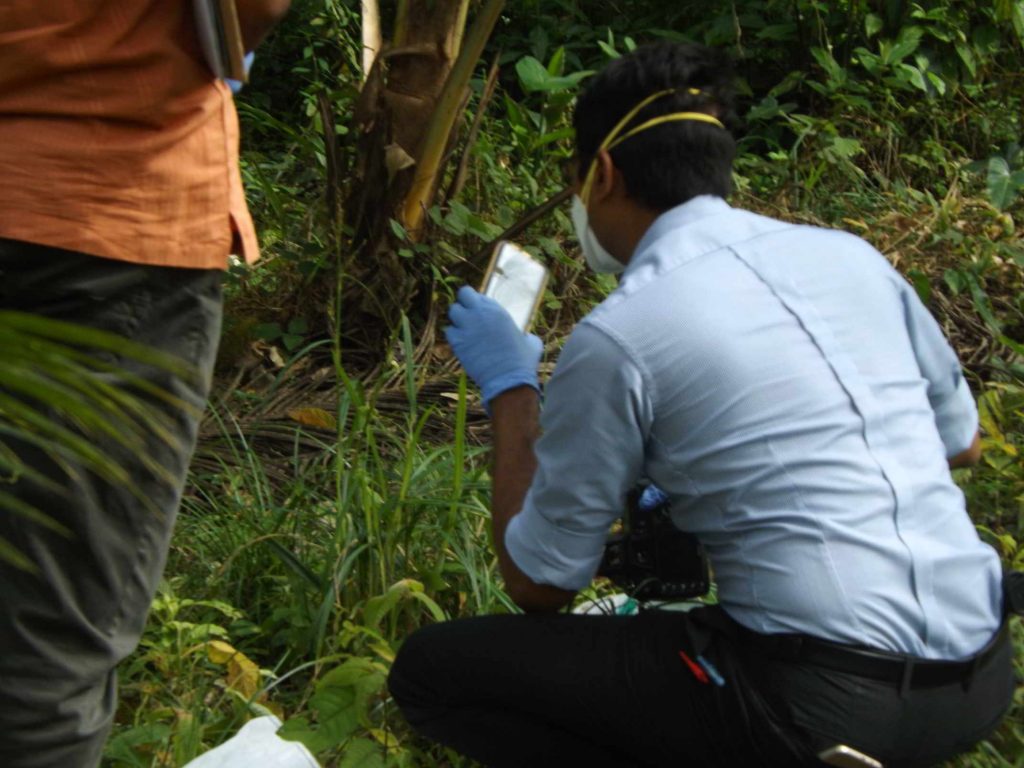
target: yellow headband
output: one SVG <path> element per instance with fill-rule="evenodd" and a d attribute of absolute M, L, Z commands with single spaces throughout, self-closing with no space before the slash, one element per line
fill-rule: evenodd
<path fill-rule="evenodd" d="M 676 89 L 667 89 L 648 96 L 620 119 L 601 143 L 595 152 L 584 181 L 580 196 L 583 203 L 587 204 L 596 171 L 597 156 L 601 150 L 611 150 L 626 140 L 645 130 L 667 122 L 680 121 L 693 121 L 709 123 L 724 129 L 724 125 L 716 118 L 706 113 L 698 112 L 679 112 L 655 117 L 631 129 L 619 137 L 619 132 L 646 106 L 659 98 L 674 93 Z M 694 96 L 700 94 L 700 89 L 689 88 L 687 92 Z"/>

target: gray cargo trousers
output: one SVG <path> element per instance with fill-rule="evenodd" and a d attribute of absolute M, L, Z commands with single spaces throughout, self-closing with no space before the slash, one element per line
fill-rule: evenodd
<path fill-rule="evenodd" d="M 0 437 L 22 462 L 57 482 L 62 491 L 45 490 L 22 479 L 0 478 L 5 490 L 48 514 L 72 532 L 67 538 L 6 510 L 0 510 L 0 534 L 37 565 L 38 573 L 28 573 L 0 560 L 0 767 L 14 768 L 92 768 L 98 763 L 112 722 L 116 700 L 115 666 L 136 647 L 166 559 L 170 537 L 198 428 L 198 414 L 207 397 L 221 327 L 221 272 L 138 265 L 0 238 L 0 309 L 26 312 L 105 330 L 182 358 L 196 367 L 197 375 L 189 380 L 127 359 L 105 358 L 196 407 L 190 414 L 150 397 L 148 401 L 165 412 L 181 444 L 173 448 L 153 438 L 149 453 L 173 476 L 173 483 L 152 476 L 137 457 L 104 445 L 131 473 L 136 485 L 153 504 L 141 505 L 127 487 L 115 487 L 84 471 L 69 475 L 40 450 Z"/>

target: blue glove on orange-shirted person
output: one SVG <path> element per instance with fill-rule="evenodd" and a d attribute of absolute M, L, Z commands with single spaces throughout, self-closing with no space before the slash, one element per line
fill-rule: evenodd
<path fill-rule="evenodd" d="M 485 296 L 468 286 L 464 286 L 457 292 L 457 300 L 449 309 L 450 326 L 445 329 L 446 337 L 456 356 L 469 376 L 480 388 L 483 401 L 489 412 L 490 402 L 501 393 L 520 386 L 529 386 L 540 391 L 537 372 L 543 349 L 543 343 L 537 335 L 523 333 L 506 310 L 495 300 Z"/>
<path fill-rule="evenodd" d="M 233 79 L 227 78 L 225 81 L 233 93 L 237 95 L 244 87 L 244 83 Z M 244 60 L 245 71 L 248 74 L 253 64 L 255 55 L 254 52 L 250 52 L 245 55 Z"/>

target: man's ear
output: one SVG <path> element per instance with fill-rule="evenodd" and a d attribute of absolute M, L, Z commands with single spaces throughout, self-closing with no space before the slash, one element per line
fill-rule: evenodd
<path fill-rule="evenodd" d="M 602 201 L 614 192 L 616 185 L 622 183 L 621 175 L 615 167 L 608 150 L 600 149 L 595 157 L 595 173 L 590 195 L 591 200 Z"/>

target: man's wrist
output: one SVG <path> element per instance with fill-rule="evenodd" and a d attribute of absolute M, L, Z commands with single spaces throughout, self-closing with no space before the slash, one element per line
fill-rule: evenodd
<path fill-rule="evenodd" d="M 533 411 L 539 399 L 539 392 L 535 384 L 522 384 L 502 391 L 488 402 L 488 406 L 494 421 L 502 416 L 521 413 L 523 408 Z"/>
<path fill-rule="evenodd" d="M 481 396 L 488 411 L 492 411 L 494 402 L 507 392 L 519 389 L 532 389 L 535 393 L 539 393 L 539 382 L 535 371 L 524 370 L 504 375 L 488 383 L 481 387 Z"/>

